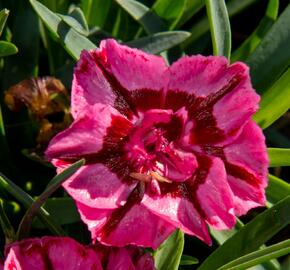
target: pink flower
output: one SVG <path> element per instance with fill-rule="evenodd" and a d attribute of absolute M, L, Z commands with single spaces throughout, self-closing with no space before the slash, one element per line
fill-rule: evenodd
<path fill-rule="evenodd" d="M 4 265 L 4 270 L 44 270 L 48 269 L 59 270 L 141 270 L 153 270 L 155 269 L 153 260 L 150 254 L 142 252 L 140 248 L 132 247 L 116 248 L 103 246 L 99 244 L 94 246 L 84 246 L 72 239 L 67 237 L 44 237 L 42 238 L 26 239 L 19 242 L 16 242 L 6 247 L 7 256 Z"/>
<path fill-rule="evenodd" d="M 176 227 L 188 234 L 194 235 L 207 243 L 211 242 L 207 228 L 207 224 L 216 229 L 228 229 L 235 225 L 235 215 L 244 215 L 249 209 L 265 204 L 264 190 L 267 184 L 267 168 L 268 162 L 263 133 L 250 118 L 258 108 L 259 97 L 252 88 L 247 66 L 240 62 L 230 65 L 225 57 L 201 56 L 183 57 L 169 68 L 162 58 L 120 45 L 115 40 L 104 40 L 99 49 L 83 52 L 74 73 L 72 92 L 72 113 L 75 121 L 68 129 L 58 134 L 50 143 L 46 155 L 60 170 L 81 158 L 85 158 L 86 164 L 64 184 L 64 188 L 75 200 L 83 221 L 87 224 L 93 239 L 97 239 L 103 243 L 116 246 L 131 244 L 156 248 Z"/>

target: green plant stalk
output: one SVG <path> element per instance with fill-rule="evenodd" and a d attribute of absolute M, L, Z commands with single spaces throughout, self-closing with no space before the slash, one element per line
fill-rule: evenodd
<path fill-rule="evenodd" d="M 290 240 L 286 240 L 274 245 L 273 245 L 251 253 L 241 257 L 226 264 L 218 269 L 219 270 L 238 270 L 247 269 L 250 267 L 257 265 L 266 261 L 286 255 L 290 253 Z"/>
<path fill-rule="evenodd" d="M 10 180 L 1 173 L 0 174 L 0 186 L 1 186 L 9 193 L 18 200 L 24 205 L 24 207 L 28 208 L 33 204 L 34 200 L 33 198 L 16 185 Z M 51 216 L 45 209 L 41 207 L 37 214 L 42 223 L 45 224 L 48 229 L 54 234 L 59 236 L 66 235 L 66 234 L 59 225 L 55 222 Z"/>
<path fill-rule="evenodd" d="M 20 223 L 17 233 L 17 239 L 19 240 L 28 236 L 34 218 L 37 214 L 42 206 L 45 202 L 62 184 L 65 181 L 71 176 L 84 164 L 84 160 L 81 160 L 76 162 L 63 171 L 52 179 L 43 193 L 32 203 L 30 207 L 25 214 L 21 222 Z"/>

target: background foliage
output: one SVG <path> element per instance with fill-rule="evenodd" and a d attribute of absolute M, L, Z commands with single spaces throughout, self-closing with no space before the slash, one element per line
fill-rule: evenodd
<path fill-rule="evenodd" d="M 80 163 L 75 164 L 60 175 L 50 180 L 55 174 L 54 169 L 41 158 L 45 144 L 38 148 L 36 140 L 41 122 L 23 107 L 18 113 L 10 111 L 4 102 L 4 93 L 13 85 L 29 77 L 53 76 L 61 80 L 69 91 L 71 84 L 73 67 L 82 50 L 97 47 L 101 39 L 112 37 L 130 46 L 140 48 L 148 52 L 161 55 L 170 63 L 185 54 L 224 55 L 232 61 L 244 60 L 250 67 L 253 85 L 262 97 L 260 109 L 253 118 L 264 130 L 271 162 L 266 208 L 255 209 L 241 219 L 232 231 L 210 231 L 215 240 L 212 247 L 207 246 L 197 239 L 185 236 L 178 230 L 154 252 L 157 269 L 198 269 L 202 270 L 225 269 L 290 269 L 289 245 L 290 201 L 289 168 L 290 162 L 289 115 L 290 99 L 290 5 L 288 0 L 155 0 L 29 0 L 1 0 L 0 6 L 0 186 L 0 218 L 3 231 L 1 231 L 1 251 L 6 242 L 29 235 L 34 236 L 49 234 L 56 235 L 68 235 L 84 243 L 89 243 L 88 232 L 81 222 L 72 200 L 60 189 L 56 190 L 65 179 L 79 167 Z"/>

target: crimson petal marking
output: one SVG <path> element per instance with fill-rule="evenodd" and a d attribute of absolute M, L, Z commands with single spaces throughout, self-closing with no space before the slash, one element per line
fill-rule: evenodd
<path fill-rule="evenodd" d="M 257 206 L 261 206 L 265 204 L 265 199 L 264 190 L 267 185 L 267 170 L 269 161 L 266 152 L 266 148 L 265 139 L 261 130 L 254 121 L 249 121 L 243 129 L 243 131 L 234 143 L 224 148 L 224 154 L 227 161 L 225 164 L 228 174 L 230 174 L 229 179 L 229 183 L 232 190 L 233 190 L 235 203 L 235 210 L 237 215 L 241 215 L 246 214 L 249 209 Z M 244 151 L 240 151 L 241 148 Z"/>
<path fill-rule="evenodd" d="M 239 178 L 228 175 L 228 181 L 234 195 L 235 213 L 238 217 L 239 216 L 246 214 L 250 209 L 260 206 L 264 206 L 266 201 L 265 194 L 265 189 L 261 186 L 254 186 L 250 183 Z"/>
<path fill-rule="evenodd" d="M 176 110 L 185 104 L 191 118 L 196 121 L 192 136 L 189 143 L 194 144 L 204 144 L 229 143 L 238 135 L 243 125 L 257 109 L 259 98 L 252 88 L 250 80 L 247 66 L 240 62 L 230 65 L 224 57 L 212 57 L 195 56 L 191 57 L 185 57 L 173 64 L 170 68 L 171 76 L 165 101 L 165 108 L 173 107 Z M 177 101 L 179 95 L 181 101 Z M 232 115 L 229 122 L 229 114 Z M 238 101 L 243 99 L 243 103 Z"/>
<path fill-rule="evenodd" d="M 103 209 L 97 209 L 78 203 L 77 202 L 78 209 L 81 215 L 82 220 L 88 225 L 88 229 L 91 231 L 92 239 L 97 240 L 106 245 L 123 246 L 130 244 L 147 247 L 151 247 L 155 249 L 177 228 L 169 223 L 147 210 L 148 209 L 139 204 L 135 204 L 123 215 L 121 220 L 118 216 L 115 224 L 111 218 L 112 214 L 117 210 Z M 111 222 L 107 225 L 110 226 L 109 231 L 106 228 L 106 223 Z M 126 211 L 120 210 L 124 213 Z M 112 221 L 114 224 L 110 224 Z M 102 231 L 104 227 L 105 231 Z"/>
<path fill-rule="evenodd" d="M 198 172 L 192 182 L 194 188 L 195 183 L 197 183 L 195 188 L 198 202 L 203 211 L 203 212 L 208 223 L 214 228 L 219 230 L 232 228 L 236 222 L 234 212 L 233 194 L 227 181 L 227 177 L 226 172 L 221 159 L 204 156 L 199 156 L 198 161 L 199 165 Z"/>
<path fill-rule="evenodd" d="M 46 156 L 48 160 L 57 159 L 66 159 L 73 158 L 72 162 L 77 159 L 80 159 L 82 156 L 96 154 L 104 148 L 104 141 L 108 137 L 107 133 L 108 129 L 112 126 L 110 130 L 113 134 L 112 138 L 116 141 L 110 141 L 111 144 L 116 143 L 128 133 L 132 125 L 127 119 L 120 115 L 118 111 L 110 106 L 107 106 L 102 104 L 98 104 L 91 110 L 91 114 L 78 119 L 66 130 L 56 135 L 51 141 L 46 151 Z"/>
<path fill-rule="evenodd" d="M 231 144 L 225 147 L 224 148 L 224 155 L 227 162 L 231 164 L 229 169 L 229 173 L 233 175 L 242 179 L 248 178 L 252 180 L 252 183 L 249 179 L 248 183 L 254 185 L 259 185 L 263 188 L 265 188 L 267 184 L 267 176 L 268 170 L 267 170 L 269 162 L 266 149 L 265 138 L 262 131 L 259 127 L 255 122 L 251 120 L 244 127 L 242 132 L 236 140 Z"/>
<path fill-rule="evenodd" d="M 233 143 L 223 147 L 206 146 L 202 149 L 209 155 L 213 155 L 221 158 L 224 162 L 228 177 L 228 181 L 234 195 L 235 212 L 237 216 L 245 214 L 250 209 L 254 207 L 265 205 L 265 199 L 264 190 L 267 185 L 267 168 L 269 163 L 266 151 L 265 139 L 261 130 L 254 121 L 249 121 L 244 127 L 241 134 L 239 136 Z"/>
<path fill-rule="evenodd" d="M 94 55 L 95 61 L 101 70 L 103 75 L 110 84 L 114 93 L 115 93 L 116 97 L 114 104 L 115 108 L 130 119 L 133 117 L 133 114 L 138 115 L 138 111 L 145 111 L 149 109 L 160 108 L 162 103 L 163 97 L 162 88 L 157 90 L 153 90 L 148 88 L 137 88 L 131 91 L 125 88 L 119 81 L 111 71 L 108 67 L 107 59 L 104 51 L 103 54 L 95 53 Z"/>
<path fill-rule="evenodd" d="M 199 213 L 196 209 L 190 198 L 191 197 L 184 183 L 174 183 L 170 184 L 162 183 L 153 183 L 150 185 L 148 185 L 143 199 L 141 203 L 149 210 L 156 215 L 170 223 L 174 226 L 179 228 L 187 234 L 194 235 L 209 244 L 211 244 L 211 240 L 208 233 L 206 225 L 203 219 Z M 161 193 L 156 192 L 156 184 L 159 184 L 159 186 Z"/>

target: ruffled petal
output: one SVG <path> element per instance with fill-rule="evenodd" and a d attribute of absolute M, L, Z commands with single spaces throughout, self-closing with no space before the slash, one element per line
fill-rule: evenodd
<path fill-rule="evenodd" d="M 77 119 L 69 128 L 55 136 L 51 141 L 46 151 L 46 156 L 48 160 L 56 159 L 75 158 L 82 157 L 86 155 L 95 154 L 99 152 L 103 148 L 105 139 L 108 135 L 112 136 L 112 134 L 107 134 L 108 128 L 112 126 L 111 131 L 114 135 L 116 144 L 122 138 L 127 135 L 132 126 L 131 122 L 121 115 L 117 110 L 112 107 L 101 104 L 98 104 L 90 110 L 89 115 L 85 115 L 81 118 Z"/>
<path fill-rule="evenodd" d="M 110 84 L 105 77 L 101 69 L 95 59 L 93 54 L 100 54 L 100 50 L 99 49 L 95 50 L 87 51 L 82 51 L 80 58 L 74 72 L 72 87 L 71 112 L 74 118 L 76 119 L 89 111 L 93 108 L 95 104 L 100 103 L 113 106 L 115 101 L 117 97 L 112 88 Z"/>
<path fill-rule="evenodd" d="M 171 77 L 166 95 L 165 108 L 172 108 L 176 110 L 183 106 L 187 108 L 190 118 L 194 120 L 193 134 L 189 142 L 191 144 L 225 144 L 231 142 L 239 133 L 244 125 L 258 108 L 259 97 L 252 88 L 249 75 L 248 68 L 245 64 L 238 62 L 229 66 L 227 59 L 223 57 L 206 57 L 200 56 L 185 57 L 174 63 L 170 68 Z"/>
<path fill-rule="evenodd" d="M 130 194 L 137 184 L 137 181 L 125 181 L 120 178 L 117 174 L 112 172 L 104 165 L 100 163 L 95 164 L 86 165 L 81 168 L 63 184 L 64 187 L 69 194 L 77 201 L 92 207 L 99 208 L 104 208 L 111 209 L 116 208 L 124 204 Z"/>
<path fill-rule="evenodd" d="M 104 66 L 112 73 L 124 88 L 130 91 L 141 89 L 159 90 L 164 88 L 167 84 L 165 72 L 168 68 L 163 58 L 159 56 L 152 55 L 145 53 L 140 50 L 127 47 L 119 44 L 114 39 L 107 39 L 109 40 L 102 41 L 100 45 L 104 62 Z"/>
<path fill-rule="evenodd" d="M 157 183 L 152 181 L 151 185 L 147 189 L 145 193 L 143 198 L 142 203 L 147 209 L 151 211 L 156 215 L 170 223 L 175 227 L 179 228 L 183 231 L 188 234 L 194 235 L 209 244 L 211 244 L 211 240 L 209 236 L 205 221 L 203 219 L 199 213 L 196 209 L 192 200 L 192 196 L 185 183 L 171 183 L 173 184 L 162 183 L 156 188 Z"/>
<path fill-rule="evenodd" d="M 44 237 L 40 239 L 37 238 L 24 240 L 13 244 L 8 247 L 9 252 L 6 259 L 4 267 L 5 270 L 9 270 L 13 269 L 20 270 L 44 270 L 48 269 L 61 270 L 65 269 L 72 270 L 80 270 L 84 269 L 93 270 L 103 270 L 99 259 L 94 251 L 86 248 L 72 239 L 64 237 Z"/>
<path fill-rule="evenodd" d="M 231 144 L 224 148 L 225 161 L 225 165 L 229 179 L 230 186 L 234 194 L 235 206 L 236 215 L 243 215 L 250 209 L 254 207 L 264 205 L 265 203 L 265 198 L 264 191 L 267 184 L 268 160 L 265 141 L 265 138 L 260 128 L 253 121 L 249 121 L 238 138 Z"/>
<path fill-rule="evenodd" d="M 227 176 L 222 159 L 205 156 L 200 156 L 198 159 L 199 167 L 195 176 L 195 177 L 190 184 L 193 193 L 195 190 L 198 203 L 200 208 L 199 209 L 205 220 L 215 229 L 221 230 L 224 229 L 229 229 L 233 227 L 236 221 L 234 213 L 233 193 L 227 181 Z"/>
<path fill-rule="evenodd" d="M 151 247 L 155 249 L 175 230 L 174 226 L 152 213 L 143 206 L 139 204 L 135 204 L 130 208 L 121 217 L 114 214 L 114 210 L 102 209 L 97 209 L 81 204 L 77 203 L 78 209 L 81 215 L 82 220 L 88 225 L 88 228 L 91 232 L 92 238 L 98 240 L 103 244 L 115 246 L 124 246 L 129 244 L 147 247 Z"/>

